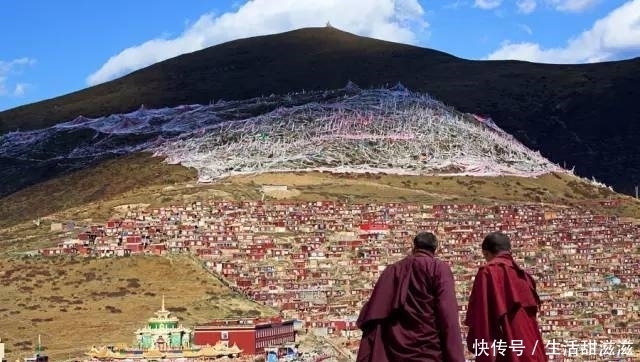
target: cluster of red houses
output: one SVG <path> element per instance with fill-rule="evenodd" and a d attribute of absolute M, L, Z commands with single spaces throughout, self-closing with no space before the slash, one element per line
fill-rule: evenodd
<path fill-rule="evenodd" d="M 336 202 L 308 202 L 212 201 L 141 211 L 130 211 L 124 219 L 108 221 L 105 225 L 92 226 L 75 238 L 64 240 L 57 247 L 42 249 L 42 255 L 73 254 L 107 256 L 143 253 L 191 253 L 198 256 L 211 270 L 250 298 L 265 304 L 279 308 L 286 317 L 300 320 L 317 332 L 358 339 L 355 317 L 369 295 L 376 279 L 386 265 L 403 257 L 409 249 L 413 235 L 420 230 L 434 230 L 441 240 L 440 257 L 452 264 L 457 281 L 461 318 L 464 319 L 466 302 L 475 271 L 482 262 L 479 243 L 486 233 L 501 229 L 511 235 L 518 261 L 537 278 L 540 294 L 544 302 L 540 323 L 548 339 L 632 339 L 640 333 L 640 288 L 640 226 L 612 216 L 594 215 L 587 209 L 553 207 L 534 204 L 510 205 L 426 205 L 393 203 L 381 204 L 351 204 Z"/>

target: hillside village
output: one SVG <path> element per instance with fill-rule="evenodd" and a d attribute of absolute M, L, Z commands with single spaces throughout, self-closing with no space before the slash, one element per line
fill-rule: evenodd
<path fill-rule="evenodd" d="M 362 304 L 366 301 L 381 270 L 386 265 L 406 256 L 416 231 L 433 230 L 442 242 L 437 255 L 451 264 L 456 278 L 461 322 L 465 317 L 466 302 L 477 267 L 483 262 L 479 248 L 480 242 L 486 233 L 500 229 L 511 234 L 517 261 L 535 276 L 543 303 L 541 314 L 541 327 L 547 341 L 582 342 L 589 340 L 601 343 L 631 340 L 635 343 L 640 332 L 640 226 L 615 217 L 592 214 L 587 208 L 572 208 L 535 204 L 507 205 L 429 205 L 397 203 L 377 204 L 350 204 L 338 202 L 213 201 L 144 210 L 129 210 L 123 218 L 110 220 L 103 225 L 93 225 L 75 236 L 59 240 L 58 246 L 39 250 L 42 255 L 124 256 L 145 253 L 189 253 L 228 285 L 252 299 L 279 309 L 285 317 L 302 320 L 305 328 L 326 336 L 356 351 L 360 333 L 354 323 Z M 598 350 L 579 357 L 586 361 L 620 361 L 614 348 L 610 353 Z M 552 352 L 556 360 L 562 360 L 561 352 Z M 637 357 L 626 356 L 626 362 Z"/>

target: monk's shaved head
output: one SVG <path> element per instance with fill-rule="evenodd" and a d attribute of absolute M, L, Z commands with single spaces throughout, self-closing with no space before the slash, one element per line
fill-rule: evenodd
<path fill-rule="evenodd" d="M 433 233 L 429 232 L 419 232 L 415 237 L 413 243 L 415 249 L 426 250 L 433 252 L 435 252 L 438 246 L 438 242 L 436 237 Z"/>
<path fill-rule="evenodd" d="M 494 232 L 487 235 L 484 239 L 482 243 L 482 250 L 489 252 L 493 254 L 496 254 L 502 251 L 511 251 L 511 242 L 508 236 L 500 232 Z"/>

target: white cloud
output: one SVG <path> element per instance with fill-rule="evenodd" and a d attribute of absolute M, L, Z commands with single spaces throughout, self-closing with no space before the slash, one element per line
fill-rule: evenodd
<path fill-rule="evenodd" d="M 17 83 L 15 86 L 13 93 L 14 96 L 21 96 L 25 94 L 26 90 L 29 86 L 29 84 L 25 83 Z"/>
<path fill-rule="evenodd" d="M 31 58 L 25 57 L 20 58 L 14 59 L 10 61 L 4 61 L 0 60 L 0 72 L 5 74 L 16 70 L 17 67 L 31 65 L 35 64 L 36 60 Z"/>
<path fill-rule="evenodd" d="M 328 21 L 335 27 L 349 32 L 380 39 L 408 43 L 416 43 L 416 29 L 424 29 L 429 25 L 423 20 L 424 10 L 417 0 L 355 0 L 351 1 L 335 0 L 252 0 L 245 3 L 236 10 L 216 17 L 212 14 L 206 14 L 202 16 L 179 36 L 171 39 L 162 38 L 150 40 L 142 44 L 128 48 L 113 56 L 86 80 L 89 85 L 94 85 L 108 81 L 149 65 L 186 53 L 195 51 L 230 40 L 247 37 L 277 33 L 303 27 L 322 26 Z"/>
<path fill-rule="evenodd" d="M 572 63 L 586 63 L 613 60 L 620 54 L 628 54 L 634 52 L 640 55 L 640 0 L 633 0 L 627 2 L 614 10 L 606 16 L 596 21 L 591 29 L 585 31 L 576 37 L 569 40 L 565 47 L 544 49 L 539 44 L 528 42 L 516 43 L 504 42 L 501 47 L 489 55 L 486 59 L 495 60 L 502 59 L 521 60 L 545 63 L 567 64 Z"/>
<path fill-rule="evenodd" d="M 3 96 L 7 94 L 7 89 L 5 84 L 6 80 L 6 77 L 0 76 L 0 96 Z"/>
<path fill-rule="evenodd" d="M 6 61 L 0 60 L 0 96 L 13 95 L 19 96 L 24 94 L 25 88 L 26 83 L 20 83 L 16 84 L 13 92 L 10 92 L 7 84 L 9 79 L 9 76 L 12 75 L 20 74 L 24 68 L 32 65 L 36 63 L 36 60 L 28 57 L 24 57 Z"/>
<path fill-rule="evenodd" d="M 443 9 L 452 9 L 454 10 L 466 5 L 468 5 L 463 1 L 459 0 L 455 0 L 457 1 L 447 3 L 442 6 Z"/>
<path fill-rule="evenodd" d="M 476 7 L 486 10 L 494 9 L 500 6 L 502 2 L 502 0 L 475 0 L 474 5 Z"/>
<path fill-rule="evenodd" d="M 525 32 L 530 35 L 534 34 L 533 33 L 533 30 L 528 25 L 524 24 L 519 24 L 518 26 Z"/>
<path fill-rule="evenodd" d="M 591 8 L 600 2 L 602 0 L 547 0 L 547 2 L 557 10 L 565 12 L 581 12 L 590 8 Z"/>
<path fill-rule="evenodd" d="M 516 3 L 519 12 L 525 14 L 529 14 L 536 10 L 537 4 L 536 0 L 518 0 Z"/>

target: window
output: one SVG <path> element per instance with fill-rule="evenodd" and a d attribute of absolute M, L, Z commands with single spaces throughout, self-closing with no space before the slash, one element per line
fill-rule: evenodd
<path fill-rule="evenodd" d="M 228 332 L 226 331 L 221 331 L 221 340 L 228 340 Z"/>

